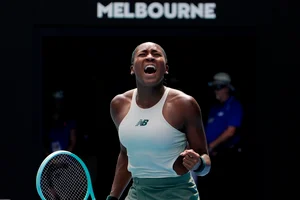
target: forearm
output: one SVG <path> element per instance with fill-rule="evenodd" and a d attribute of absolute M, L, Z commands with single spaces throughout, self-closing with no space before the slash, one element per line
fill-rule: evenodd
<path fill-rule="evenodd" d="M 215 140 L 209 144 L 209 148 L 214 148 L 218 146 L 228 140 L 228 138 L 232 137 L 231 136 L 224 134 L 221 135 Z"/>
<path fill-rule="evenodd" d="M 115 174 L 111 190 L 110 195 L 114 197 L 120 198 L 123 192 L 126 188 L 128 184 L 131 179 L 131 174 L 127 169 L 128 162 L 128 158 L 126 154 L 121 152 L 118 157 L 117 163 L 116 166 Z"/>
<path fill-rule="evenodd" d="M 73 152 L 73 151 L 75 147 L 75 145 L 76 143 L 74 139 L 73 141 L 71 141 L 67 148 L 67 151 L 72 152 Z"/>
<path fill-rule="evenodd" d="M 229 128 L 227 129 L 215 140 L 209 144 L 209 148 L 212 149 L 216 147 L 225 142 L 234 135 L 235 131 L 235 128 Z"/>
<path fill-rule="evenodd" d="M 76 144 L 76 140 L 72 140 L 69 145 L 67 149 L 68 151 L 73 152 L 74 149 Z"/>
<path fill-rule="evenodd" d="M 74 148 L 74 145 L 70 145 L 67 149 L 67 151 L 72 152 L 73 152 Z"/>
<path fill-rule="evenodd" d="M 69 145 L 67 149 L 68 151 L 73 152 L 73 151 L 75 147 L 77 138 L 76 136 L 76 132 L 73 128 L 73 130 L 71 130 L 70 137 L 70 141 Z"/>

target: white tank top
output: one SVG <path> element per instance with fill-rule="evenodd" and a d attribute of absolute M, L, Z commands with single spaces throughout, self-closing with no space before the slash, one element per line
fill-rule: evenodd
<path fill-rule="evenodd" d="M 166 121 L 162 113 L 163 107 L 170 88 L 167 87 L 162 97 L 158 103 L 151 107 L 146 109 L 140 108 L 136 103 L 137 89 L 134 89 L 131 104 L 129 111 L 122 121 L 119 126 L 119 136 L 121 144 L 127 148 L 128 162 L 128 171 L 131 171 L 132 177 L 145 178 L 153 178 L 174 177 L 178 176 L 173 169 L 173 164 L 180 154 L 180 153 L 184 151 L 187 142 L 186 135 L 173 127 Z"/>

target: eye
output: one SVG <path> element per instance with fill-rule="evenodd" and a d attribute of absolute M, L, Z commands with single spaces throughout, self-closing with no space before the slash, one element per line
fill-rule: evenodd
<path fill-rule="evenodd" d="M 140 57 L 142 57 L 146 55 L 145 53 L 141 53 L 137 55 Z"/>

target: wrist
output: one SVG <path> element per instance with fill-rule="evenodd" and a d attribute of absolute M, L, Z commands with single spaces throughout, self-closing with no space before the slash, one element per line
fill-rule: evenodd
<path fill-rule="evenodd" d="M 210 171 L 211 166 L 211 162 L 209 156 L 206 154 L 205 154 L 201 156 L 202 163 L 199 167 L 198 169 L 194 170 L 195 175 L 199 176 L 203 176 L 207 175 Z"/>
<path fill-rule="evenodd" d="M 194 172 L 200 172 L 204 169 L 206 164 L 204 159 L 200 156 L 199 162 L 197 163 L 193 169 Z"/>
<path fill-rule="evenodd" d="M 108 195 L 106 199 L 107 200 L 120 200 L 118 198 Z"/>

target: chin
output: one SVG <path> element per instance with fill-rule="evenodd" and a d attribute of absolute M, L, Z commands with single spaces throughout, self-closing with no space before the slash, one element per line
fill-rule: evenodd
<path fill-rule="evenodd" d="M 140 83 L 144 86 L 149 87 L 154 87 L 163 83 L 161 80 L 154 79 L 148 80 L 150 79 L 146 80 L 148 79 L 144 80 Z"/>
<path fill-rule="evenodd" d="M 160 84 L 160 82 L 152 82 L 146 81 L 142 83 L 143 86 L 148 87 L 154 87 Z"/>

